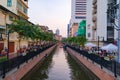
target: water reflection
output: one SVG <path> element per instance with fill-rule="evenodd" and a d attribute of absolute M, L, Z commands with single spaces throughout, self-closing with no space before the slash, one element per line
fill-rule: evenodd
<path fill-rule="evenodd" d="M 55 52 L 46 59 L 40 67 L 36 70 L 35 69 L 35 73 L 33 70 L 32 74 L 28 75 L 27 75 L 21 80 L 91 80 L 89 79 L 88 78 L 84 72 L 85 71 L 82 71 L 78 64 L 72 59 L 71 58 L 68 54 L 67 56 L 67 53 L 64 52 L 62 48 L 57 48 Z"/>
<path fill-rule="evenodd" d="M 91 80 L 89 78 L 78 64 L 68 55 L 66 55 L 67 60 L 69 65 L 69 67 L 71 71 L 71 80 Z"/>
<path fill-rule="evenodd" d="M 49 70 L 51 69 L 54 64 L 53 65 L 52 58 L 54 54 L 54 52 L 49 56 L 50 57 L 46 59 L 42 62 L 43 63 L 39 65 L 37 69 L 37 70 L 32 71 L 32 75 L 31 72 L 24 76 L 21 80 L 46 80 L 48 77 Z M 40 67 L 39 68 L 39 66 L 40 66 Z"/>

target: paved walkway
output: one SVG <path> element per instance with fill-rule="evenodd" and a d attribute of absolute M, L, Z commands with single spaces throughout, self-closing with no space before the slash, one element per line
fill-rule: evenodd
<path fill-rule="evenodd" d="M 96 65 L 86 59 L 82 56 L 81 57 L 79 53 L 78 55 L 78 53 L 74 51 L 69 48 L 67 48 L 69 53 L 73 56 L 74 56 L 83 64 L 90 70 L 101 80 L 120 80 L 118 79 L 117 79 L 113 76 L 106 72 Z"/>

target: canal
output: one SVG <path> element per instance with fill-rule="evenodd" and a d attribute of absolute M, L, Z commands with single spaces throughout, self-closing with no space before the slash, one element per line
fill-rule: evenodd
<path fill-rule="evenodd" d="M 96 79 L 90 78 L 90 77 L 87 72 L 87 75 L 86 72 L 69 56 L 71 55 L 66 54 L 68 53 L 64 51 L 63 48 L 57 47 L 56 50 L 51 53 L 51 55 L 48 55 L 50 56 L 46 58 L 42 63 L 40 62 L 41 63 L 34 68 L 36 69 L 31 70 L 28 74 L 23 77 L 22 80 L 98 80 Z"/>

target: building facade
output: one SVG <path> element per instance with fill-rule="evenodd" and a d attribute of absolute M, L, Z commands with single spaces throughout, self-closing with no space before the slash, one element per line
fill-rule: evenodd
<path fill-rule="evenodd" d="M 114 14 L 112 11 L 111 13 L 108 11 L 110 7 L 110 5 L 107 5 L 112 3 L 116 4 L 117 2 L 117 0 L 88 0 L 87 3 L 87 15 L 86 22 L 87 20 L 86 25 L 86 38 L 90 41 L 98 41 L 98 36 L 100 37 L 99 40 L 101 41 L 105 40 L 103 41 L 109 42 L 113 42 L 116 38 L 117 33 L 115 29 L 113 23 L 112 25 L 111 18 L 113 16 L 115 16 L 116 12 L 115 10 Z M 112 20 L 115 21 L 113 18 Z"/>
<path fill-rule="evenodd" d="M 67 28 L 67 37 L 70 37 L 70 27 L 68 23 Z"/>
<path fill-rule="evenodd" d="M 14 20 L 18 18 L 18 16 L 4 7 L 0 5 L 0 15 L 1 19 L 0 20 L 0 32 L 1 36 L 0 43 L 0 51 L 4 49 L 6 47 L 8 47 L 8 36 L 7 29 L 8 25 L 6 24 L 11 24 L 12 22 L 12 20 Z M 15 33 L 11 34 L 9 34 L 9 49 L 10 47 L 9 52 L 11 53 L 16 51 L 15 47 L 18 47 L 16 46 L 17 44 L 17 36 L 19 36 Z"/>
<path fill-rule="evenodd" d="M 72 27 L 70 29 L 70 37 L 71 37 L 75 36 L 78 30 L 78 23 L 74 23 Z"/>
<path fill-rule="evenodd" d="M 70 28 L 72 27 L 77 25 L 76 24 L 78 25 L 82 20 L 86 20 L 86 6 L 87 0 L 72 0 L 71 8 L 72 10 L 71 11 L 71 15 L 70 24 L 69 22 Z M 76 33 L 75 31 L 74 35 Z M 74 24 L 75 24 L 76 25 L 74 25 Z M 76 31 L 77 31 L 77 30 L 76 29 Z M 71 32 L 71 31 L 70 30 L 70 32 Z M 73 33 L 73 32 L 72 31 L 72 33 Z"/>
<path fill-rule="evenodd" d="M 17 38 L 18 34 L 16 33 L 9 34 L 9 45 L 8 44 L 8 24 L 11 24 L 12 22 L 12 20 L 21 19 L 27 20 L 28 18 L 27 12 L 28 8 L 28 1 L 26 0 L 0 0 L 0 36 L 1 34 L 0 41 L 0 53 L 2 49 L 3 50 L 4 48 L 9 46 L 9 51 L 9 53 L 13 53 L 17 52 L 18 46 L 20 46 L 27 45 L 28 43 L 28 41 L 24 40 L 23 40 L 20 42 L 23 44 L 19 45 L 19 42 Z"/>
<path fill-rule="evenodd" d="M 86 37 L 88 40 L 89 41 L 93 40 L 92 39 L 92 28 L 93 24 L 92 19 L 92 12 L 93 8 L 92 5 L 93 7 L 92 2 L 94 0 L 87 0 L 87 6 L 86 19 Z"/>
<path fill-rule="evenodd" d="M 1 5 L 12 12 L 16 14 L 25 19 L 28 19 L 28 0 L 0 0 L 0 5 Z"/>

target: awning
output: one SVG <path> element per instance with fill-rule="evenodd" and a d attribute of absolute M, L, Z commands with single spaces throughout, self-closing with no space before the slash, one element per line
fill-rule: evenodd
<path fill-rule="evenodd" d="M 0 26 L 0 29 L 6 29 L 6 27 L 4 26 Z"/>

